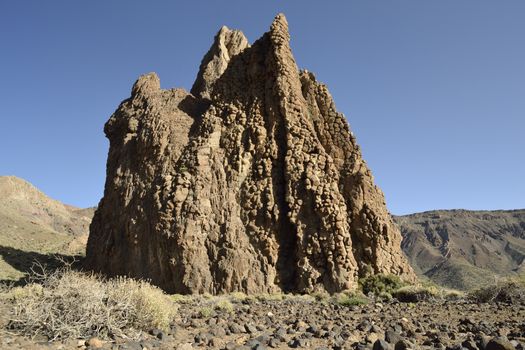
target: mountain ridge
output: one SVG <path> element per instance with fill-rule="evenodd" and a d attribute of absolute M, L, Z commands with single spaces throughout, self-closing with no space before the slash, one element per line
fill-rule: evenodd
<path fill-rule="evenodd" d="M 525 209 L 472 211 L 460 209 L 421 212 L 403 216 L 393 216 L 400 228 L 403 236 L 402 247 L 412 266 L 420 276 L 425 276 L 439 284 L 458 289 L 469 289 L 477 287 L 485 281 L 525 272 Z"/>

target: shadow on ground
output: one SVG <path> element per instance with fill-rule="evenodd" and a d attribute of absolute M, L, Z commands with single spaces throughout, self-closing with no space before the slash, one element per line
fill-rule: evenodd
<path fill-rule="evenodd" d="M 0 280 L 0 284 L 6 284 L 18 286 L 22 286 L 28 283 L 33 272 L 34 271 L 41 272 L 43 267 L 46 271 L 50 272 L 63 267 L 67 265 L 77 269 L 80 268 L 83 257 L 79 255 L 67 255 L 55 253 L 44 254 L 42 253 L 31 251 L 25 251 L 11 247 L 1 246 L 0 244 L 0 255 L 4 261 L 15 269 L 25 274 L 26 276 L 18 280 Z"/>

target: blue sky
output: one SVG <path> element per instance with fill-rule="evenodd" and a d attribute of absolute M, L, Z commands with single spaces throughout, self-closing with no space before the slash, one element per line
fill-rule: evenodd
<path fill-rule="evenodd" d="M 525 1 L 444 0 L 352 1 L 184 1 L 31 1 L 0 1 L 0 131 L 0 175 L 16 175 L 29 181 L 54 198 L 80 207 L 95 206 L 103 193 L 108 143 L 103 134 L 103 125 L 122 100 L 128 97 L 133 83 L 140 74 L 152 71 L 158 72 L 163 88 L 191 87 L 201 59 L 221 25 L 242 30 L 251 42 L 267 31 L 274 16 L 283 11 L 289 22 L 294 54 L 299 67 L 315 72 L 318 79 L 327 84 L 339 110 L 346 115 L 378 184 L 386 194 L 388 208 L 395 214 L 447 208 L 485 209 L 525 208 Z"/>

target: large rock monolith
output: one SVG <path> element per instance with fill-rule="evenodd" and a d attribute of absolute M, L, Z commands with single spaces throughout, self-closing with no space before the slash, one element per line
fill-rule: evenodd
<path fill-rule="evenodd" d="M 222 27 L 203 60 L 191 94 L 181 89 L 162 90 L 157 75 L 151 73 L 140 77 L 133 87 L 131 97 L 123 102 L 105 125 L 105 132 L 110 142 L 105 191 L 91 226 L 86 262 L 90 268 L 111 275 L 124 275 L 149 279 L 169 292 L 186 293 L 223 293 L 237 291 L 248 293 L 339 291 L 353 288 L 359 276 L 369 273 L 386 273 L 399 275 L 408 280 L 415 278 L 400 248 L 401 236 L 386 208 L 384 197 L 362 157 L 360 150 L 344 116 L 337 111 L 326 86 L 318 82 L 313 74 L 298 69 L 289 45 L 288 23 L 283 15 L 278 15 L 267 33 L 250 46 L 242 33 Z"/>

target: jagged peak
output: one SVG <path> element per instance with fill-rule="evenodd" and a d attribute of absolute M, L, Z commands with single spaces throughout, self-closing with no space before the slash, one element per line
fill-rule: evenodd
<path fill-rule="evenodd" d="M 284 14 L 280 12 L 274 19 L 270 28 L 270 35 L 274 43 L 279 44 L 284 44 L 290 42 L 290 36 L 288 27 L 288 23 Z"/>
<path fill-rule="evenodd" d="M 250 46 L 248 41 L 242 31 L 229 29 L 227 26 L 222 26 L 215 36 L 212 45 L 209 50 L 203 58 L 200 65 L 197 77 L 190 91 L 194 96 L 209 99 L 211 96 L 211 90 L 214 83 L 225 71 L 231 58 L 241 52 L 246 48 Z"/>
<path fill-rule="evenodd" d="M 231 31 L 226 25 L 223 25 L 218 32 L 216 36 L 216 37 L 219 36 L 224 35 L 224 33 L 227 33 Z"/>

